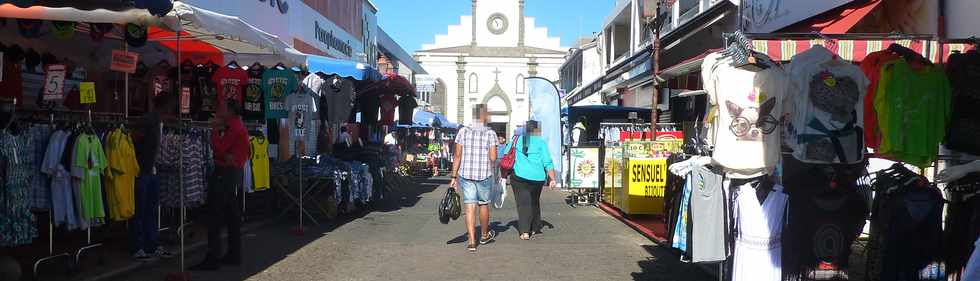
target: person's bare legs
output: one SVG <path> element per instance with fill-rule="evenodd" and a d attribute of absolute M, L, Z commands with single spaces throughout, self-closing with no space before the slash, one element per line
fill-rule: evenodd
<path fill-rule="evenodd" d="M 489 227 L 490 211 L 489 204 L 485 204 L 480 206 L 480 213 L 481 231 L 481 235 L 480 237 L 484 239 L 487 238 Z"/>
<path fill-rule="evenodd" d="M 476 221 L 477 204 L 473 203 L 465 204 L 466 213 L 465 214 L 465 222 L 467 229 L 469 245 L 475 245 L 477 242 L 476 238 L 476 234 L 474 230 Z"/>

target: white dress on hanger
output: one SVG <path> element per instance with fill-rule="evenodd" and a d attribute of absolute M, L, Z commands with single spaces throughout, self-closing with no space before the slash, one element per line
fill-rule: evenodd
<path fill-rule="evenodd" d="M 737 206 L 737 216 L 739 233 L 736 241 L 733 274 L 733 281 L 777 281 L 782 279 L 781 268 L 781 235 L 788 196 L 782 192 L 782 186 L 776 184 L 761 205 L 756 194 L 756 189 L 748 182 L 738 187 Z"/>

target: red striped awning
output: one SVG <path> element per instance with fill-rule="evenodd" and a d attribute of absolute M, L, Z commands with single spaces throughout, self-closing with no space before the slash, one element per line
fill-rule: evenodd
<path fill-rule="evenodd" d="M 803 52 L 816 45 L 822 45 L 835 52 L 842 58 L 849 61 L 862 61 L 868 54 L 882 50 L 894 43 L 907 47 L 917 52 L 933 62 L 938 62 L 941 54 L 944 62 L 954 50 L 965 51 L 973 45 L 965 44 L 941 44 L 937 41 L 929 40 L 835 40 L 836 44 L 826 45 L 824 39 L 812 39 L 810 40 L 753 40 L 753 49 L 758 52 L 764 53 L 774 60 L 781 61 L 789 61 L 795 55 Z"/>

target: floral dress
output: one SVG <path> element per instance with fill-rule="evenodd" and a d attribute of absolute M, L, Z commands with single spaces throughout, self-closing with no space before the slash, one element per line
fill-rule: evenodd
<path fill-rule="evenodd" d="M 6 247 L 29 244 L 39 235 L 35 225 L 36 219 L 30 210 L 32 203 L 29 199 L 30 193 L 29 185 L 33 174 L 32 169 L 34 160 L 33 155 L 33 142 L 22 136 L 15 136 L 4 130 L 0 135 L 0 171 L 2 175 L 2 185 L 0 185 L 0 247 Z"/>

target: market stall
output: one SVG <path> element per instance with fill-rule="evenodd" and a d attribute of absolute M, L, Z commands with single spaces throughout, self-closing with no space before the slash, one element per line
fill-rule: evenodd
<path fill-rule="evenodd" d="M 976 130 L 966 129 L 980 120 L 963 106 L 974 100 L 966 68 L 976 64 L 969 40 L 937 41 L 934 36 L 891 34 L 733 34 L 726 36 L 729 48 L 704 56 L 701 68 L 702 84 L 710 104 L 695 124 L 698 137 L 687 139 L 683 151 L 666 160 L 672 178 L 666 180 L 677 192 L 668 192 L 665 205 L 667 234 L 665 244 L 678 250 L 687 261 L 720 266 L 722 275 L 735 280 L 832 280 L 836 278 L 865 278 L 869 280 L 960 280 L 978 232 L 963 214 L 976 203 L 963 198 L 977 191 L 976 179 L 954 181 L 936 176 L 939 171 L 973 158 L 972 142 L 962 141 Z M 862 277 L 850 271 L 857 263 L 864 269 Z M 753 262 L 763 257 L 774 261 L 763 265 Z"/>
<path fill-rule="evenodd" d="M 141 116 L 153 111 L 165 117 L 159 150 L 166 155 L 155 164 L 161 178 L 160 217 L 166 222 L 154 227 L 174 234 L 180 240 L 179 249 L 183 250 L 183 231 L 204 201 L 208 189 L 206 177 L 211 168 L 208 119 L 229 98 L 238 100 L 243 108 L 252 150 L 271 153 L 253 153 L 246 167 L 247 175 L 243 201 L 272 187 L 257 175 L 270 175 L 269 158 L 285 160 L 287 153 L 275 153 L 281 135 L 287 144 L 289 131 L 279 135 L 280 121 L 295 111 L 286 109 L 287 96 L 303 97 L 294 66 L 312 66 L 317 73 L 350 72 L 341 62 L 323 65 L 318 58 L 298 53 L 276 37 L 255 28 L 239 18 L 216 13 L 181 2 L 159 1 L 136 1 L 142 4 L 167 2 L 165 11 L 134 6 L 125 1 L 37 1 L 34 5 L 23 7 L 0 3 L 0 20 L 13 24 L 0 25 L 0 99 L 5 127 L 2 138 L 8 150 L 3 155 L 33 152 L 40 157 L 17 155 L 32 161 L 8 167 L 4 174 L 23 173 L 30 179 L 24 186 L 4 176 L 5 186 L 3 198 L 32 198 L 4 206 L 7 215 L 0 223 L 4 231 L 0 254 L 11 254 L 34 266 L 35 277 L 44 267 L 59 264 L 82 271 L 99 268 L 86 262 L 91 251 L 103 248 L 102 244 L 128 240 L 122 226 L 131 222 L 134 170 L 112 166 L 119 156 L 129 160 L 143 152 L 117 143 L 133 143 L 131 129 L 140 129 Z M 50 146 L 76 141 L 76 135 L 105 136 L 104 152 L 95 153 L 112 160 L 104 168 L 90 167 L 94 176 L 107 168 L 122 172 L 106 173 L 104 178 L 129 178 L 118 183 L 94 179 L 81 195 L 54 188 L 74 166 L 70 163 L 48 167 L 44 159 L 71 154 Z M 330 194 L 350 198 L 333 202 L 371 201 L 380 198 L 380 192 L 370 193 L 373 177 L 367 165 L 322 161 L 305 171 L 322 175 L 324 170 L 343 171 Z M 91 198 L 80 206 L 62 206 L 50 203 L 60 196 Z M 359 67 L 361 80 L 380 78 L 371 68 Z M 181 254 L 178 272 L 183 270 L 184 259 Z M 109 212 L 95 212 L 105 207 Z M 54 237 L 65 237 L 56 243 Z"/>

